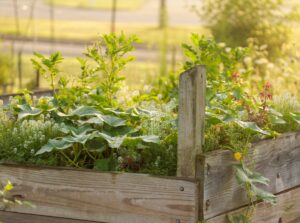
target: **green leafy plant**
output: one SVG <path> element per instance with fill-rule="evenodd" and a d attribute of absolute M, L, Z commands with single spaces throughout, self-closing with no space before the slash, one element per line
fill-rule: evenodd
<path fill-rule="evenodd" d="M 244 187 L 249 201 L 249 207 L 243 215 L 228 218 L 232 222 L 250 222 L 255 200 L 262 200 L 266 202 L 275 203 L 275 196 L 265 191 L 258 188 L 257 184 L 268 185 L 268 180 L 261 175 L 249 169 L 244 162 L 244 157 L 248 157 L 248 152 L 252 142 L 258 139 L 269 137 L 274 137 L 279 134 L 275 130 L 274 125 L 285 119 L 281 113 L 276 111 L 272 103 L 273 96 L 271 83 L 266 83 L 261 87 L 257 89 L 258 95 L 255 97 L 250 95 L 243 80 L 251 74 L 251 70 L 247 70 L 243 65 L 244 58 L 251 52 L 247 49 L 239 48 L 228 49 L 222 44 L 218 44 L 212 39 L 192 35 L 192 45 L 183 45 L 185 54 L 188 58 L 185 64 L 185 70 L 197 65 L 205 64 L 207 68 L 206 121 L 205 140 L 204 151 L 206 152 L 218 149 L 225 149 L 233 151 L 235 159 L 239 161 L 239 164 L 234 166 L 238 183 Z M 296 124 L 299 113 L 290 113 L 285 117 L 290 117 Z M 280 124 L 286 125 L 286 122 Z"/>
<path fill-rule="evenodd" d="M 0 159 L 6 161 L 12 161 L 24 163 L 25 162 L 38 163 L 36 164 L 58 165 L 54 158 L 46 155 L 40 158 L 35 158 L 34 155 L 37 151 L 40 148 L 50 139 L 60 135 L 59 126 L 52 120 L 42 116 L 35 120 L 15 120 L 9 113 L 4 111 L 0 109 Z"/>
<path fill-rule="evenodd" d="M 37 151 L 36 155 L 52 154 L 52 156 L 57 157 L 57 164 L 78 167 L 94 168 L 102 170 L 116 170 L 139 171 L 143 166 L 142 151 L 148 147 L 159 142 L 159 137 L 155 135 L 144 135 L 144 131 L 140 128 L 141 122 L 145 119 L 147 115 L 137 108 L 128 108 L 123 104 L 119 104 L 117 98 L 117 93 L 120 89 L 124 78 L 120 75 L 127 63 L 134 59 L 130 56 L 126 57 L 124 56 L 133 49 L 133 44 L 137 39 L 135 36 L 127 37 L 123 34 L 118 36 L 114 34 L 102 36 L 97 44 L 87 49 L 86 58 L 78 58 L 81 68 L 78 84 L 72 86 L 68 86 L 69 81 L 65 79 L 60 78 L 58 83 L 59 91 L 54 98 L 50 99 L 42 98 L 34 105 L 28 100 L 23 100 L 23 104 L 18 104 L 14 110 L 17 112 L 18 120 L 31 119 L 38 119 L 41 115 L 48 116 L 59 126 L 59 134 L 52 138 Z M 32 60 L 33 64 L 45 74 L 49 74 L 54 91 L 54 81 L 59 72 L 57 64 L 63 61 L 59 53 L 55 53 L 48 59 L 39 54 L 35 55 L 41 60 Z M 129 164 L 134 162 L 136 166 Z"/>
<path fill-rule="evenodd" d="M 31 207 L 35 207 L 34 206 L 31 202 L 25 201 L 26 200 L 15 198 L 17 197 L 10 196 L 10 193 L 14 188 L 13 184 L 8 180 L 6 184 L 0 191 L 0 195 L 1 199 L 0 203 L 3 209 L 4 209 L 10 206 L 21 205 L 26 205 Z"/>
<path fill-rule="evenodd" d="M 282 55 L 284 48 L 290 37 L 291 31 L 289 23 L 298 17 L 295 11 L 286 10 L 284 6 L 285 1 L 281 0 L 205 0 L 202 10 L 197 10 L 203 19 L 207 21 L 208 25 L 217 41 L 225 42 L 230 46 L 234 47 L 241 46 L 247 46 L 247 40 L 250 38 L 254 38 L 258 41 L 259 45 L 265 45 L 267 46 L 270 58 L 274 58 Z"/>
<path fill-rule="evenodd" d="M 89 69 L 85 64 L 86 71 L 83 68 L 83 73 L 85 72 L 89 74 L 90 75 L 99 72 L 101 76 L 102 80 L 98 89 L 101 89 L 102 93 L 102 97 L 106 100 L 107 106 L 113 106 L 115 102 L 115 97 L 116 93 L 120 90 L 124 77 L 120 76 L 121 72 L 130 61 L 134 60 L 134 56 L 129 56 L 125 57 L 126 54 L 134 49 L 133 44 L 138 41 L 137 36 L 131 36 L 127 38 L 123 33 L 118 36 L 115 34 L 108 35 L 104 35 L 93 47 L 89 47 L 85 55 L 90 59 L 96 64 L 95 68 Z M 103 101 L 100 102 L 103 103 Z"/>
<path fill-rule="evenodd" d="M 55 85 L 58 72 L 58 64 L 60 64 L 62 62 L 63 58 L 60 53 L 61 52 L 57 52 L 53 54 L 48 58 L 47 58 L 41 54 L 37 53 L 35 53 L 35 57 L 36 56 L 38 60 L 34 59 L 31 59 L 35 69 L 39 70 L 41 73 L 43 75 L 50 80 L 50 85 L 53 91 L 55 97 L 56 95 L 56 87 Z"/>

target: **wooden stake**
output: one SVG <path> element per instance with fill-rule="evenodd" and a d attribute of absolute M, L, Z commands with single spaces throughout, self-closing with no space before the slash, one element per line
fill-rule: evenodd
<path fill-rule="evenodd" d="M 206 85 L 205 66 L 198 66 L 194 68 L 185 72 L 180 76 L 179 93 L 179 121 L 178 144 L 178 150 L 177 173 L 178 176 L 195 178 L 196 174 L 195 172 L 196 160 L 196 156 L 202 153 L 202 146 L 204 142 L 203 138 L 204 132 L 205 104 L 205 93 Z"/>

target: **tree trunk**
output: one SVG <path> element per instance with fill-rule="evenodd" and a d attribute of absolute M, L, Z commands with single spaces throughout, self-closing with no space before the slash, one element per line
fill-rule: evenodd
<path fill-rule="evenodd" d="M 166 28 L 167 26 L 168 19 L 167 10 L 167 0 L 160 0 L 160 7 L 159 28 Z"/>
<path fill-rule="evenodd" d="M 111 23 L 111 33 L 114 33 L 115 31 L 116 16 L 117 6 L 117 0 L 113 0 L 112 10 Z"/>

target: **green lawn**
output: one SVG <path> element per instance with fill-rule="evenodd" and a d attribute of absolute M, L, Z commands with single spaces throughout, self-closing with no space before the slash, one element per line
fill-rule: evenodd
<path fill-rule="evenodd" d="M 148 84 L 152 83 L 158 78 L 159 72 L 159 68 L 158 64 L 153 63 L 149 62 L 139 62 L 135 61 L 128 64 L 128 65 L 122 74 L 126 79 L 126 83 L 130 89 L 140 89 L 144 86 Z M 23 88 L 29 88 L 34 85 L 36 75 L 30 60 L 34 56 L 30 55 L 24 55 L 22 58 L 22 70 L 23 76 L 22 80 L 23 84 Z M 73 81 L 80 72 L 80 66 L 76 58 L 67 57 L 59 67 L 60 71 L 61 71 L 60 75 L 63 75 L 69 78 L 71 83 L 75 81 Z M 49 83 L 46 79 L 42 77 L 41 80 L 41 88 L 47 89 L 50 88 Z M 18 87 L 18 80 L 16 72 L 16 66 L 13 71 L 16 85 L 15 87 Z"/>
<path fill-rule="evenodd" d="M 55 38 L 65 40 L 82 40 L 87 41 L 96 39 L 100 35 L 105 34 L 110 32 L 110 24 L 106 22 L 88 21 L 67 21 L 63 20 L 59 21 L 55 20 Z M 162 41 L 163 31 L 154 26 L 139 24 L 140 23 L 132 24 L 118 23 L 116 26 L 118 32 L 124 31 L 125 34 L 135 34 L 147 45 L 158 45 Z M 180 46 L 182 42 L 187 42 L 191 33 L 209 34 L 208 30 L 199 26 L 177 26 L 167 28 L 168 34 L 168 44 L 173 45 Z M 27 31 L 28 19 L 20 19 L 20 35 L 24 37 L 32 37 L 34 32 L 38 38 L 48 38 L 51 36 L 50 29 L 50 22 L 46 19 L 41 19 L 35 20 Z M 11 17 L 0 17 L 0 33 L 3 34 L 16 35 L 15 19 Z"/>
<path fill-rule="evenodd" d="M 107 10 L 112 9 L 112 7 L 113 1 L 111 0 L 52 0 L 55 6 L 59 6 L 77 8 L 94 9 Z M 145 2 L 145 0 L 117 0 L 117 9 L 120 10 L 135 10 L 141 7 Z M 49 4 L 51 0 L 43 0 L 45 1 Z"/>

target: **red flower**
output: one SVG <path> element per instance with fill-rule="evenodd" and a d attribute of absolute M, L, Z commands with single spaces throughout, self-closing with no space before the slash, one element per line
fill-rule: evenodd
<path fill-rule="evenodd" d="M 267 82 L 264 87 L 266 89 L 271 89 L 272 88 L 272 84 L 269 82 Z"/>
<path fill-rule="evenodd" d="M 238 72 L 234 72 L 232 75 L 232 79 L 236 81 L 240 78 L 240 74 Z"/>

